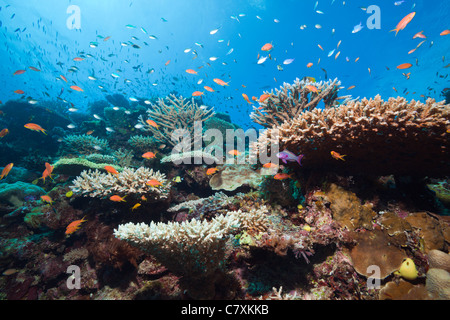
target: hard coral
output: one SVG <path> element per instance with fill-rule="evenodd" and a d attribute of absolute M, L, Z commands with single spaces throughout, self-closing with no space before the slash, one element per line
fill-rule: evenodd
<path fill-rule="evenodd" d="M 330 170 L 350 175 L 369 172 L 374 175 L 387 175 L 391 174 L 441 177 L 450 174 L 448 159 L 450 155 L 450 141 L 448 137 L 447 129 L 450 124 L 450 105 L 430 99 L 423 103 L 413 100 L 409 102 L 400 97 L 383 101 L 379 95 L 372 99 L 363 99 L 359 101 L 351 101 L 338 107 L 332 107 L 321 109 L 305 110 L 297 116 L 288 118 L 284 123 L 273 126 L 261 135 L 253 150 L 267 150 L 273 144 L 278 144 L 280 148 L 305 155 L 302 162 L 303 169 Z M 331 150 L 346 155 L 345 161 L 338 161 L 330 155 Z"/>

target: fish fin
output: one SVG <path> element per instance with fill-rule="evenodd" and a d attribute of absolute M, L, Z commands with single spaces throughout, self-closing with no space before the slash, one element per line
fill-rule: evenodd
<path fill-rule="evenodd" d="M 389 32 L 396 31 L 395 37 L 396 35 L 397 37 L 397 35 L 399 31 L 400 30 L 396 28 L 394 29 L 389 31 Z"/>
<path fill-rule="evenodd" d="M 302 166 L 301 161 L 304 155 L 302 154 L 300 154 L 297 158 L 296 160 L 300 166 Z"/>

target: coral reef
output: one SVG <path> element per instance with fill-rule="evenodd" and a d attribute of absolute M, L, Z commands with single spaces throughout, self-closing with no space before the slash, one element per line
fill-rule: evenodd
<path fill-rule="evenodd" d="M 373 175 L 387 175 L 391 174 L 402 175 L 441 177 L 450 174 L 450 167 L 447 163 L 450 147 L 447 130 L 450 123 L 450 110 L 448 105 L 429 98 L 425 104 L 414 100 L 409 102 L 400 97 L 383 101 L 379 95 L 372 99 L 363 99 L 359 101 L 351 101 L 338 107 L 321 109 L 305 110 L 301 114 L 267 130 L 260 137 L 253 150 L 266 150 L 272 144 L 279 144 L 280 148 L 305 155 L 302 161 L 303 170 L 313 169 L 350 175 L 369 172 Z M 346 155 L 345 161 L 339 161 L 330 156 L 331 151 Z"/>
<path fill-rule="evenodd" d="M 174 165 L 187 164 L 211 164 L 220 163 L 219 159 L 207 152 L 203 151 L 192 151 L 188 152 L 182 152 L 178 153 L 174 152 L 170 155 L 166 156 L 161 159 L 161 163 L 173 163 Z"/>
<path fill-rule="evenodd" d="M 248 165 L 225 165 L 220 167 L 218 172 L 212 176 L 209 182 L 210 187 L 214 190 L 218 190 L 233 191 L 242 186 L 248 186 L 255 189 L 259 188 L 259 185 L 264 177 L 258 172 L 254 170 Z"/>
<path fill-rule="evenodd" d="M 107 165 L 110 165 L 119 171 L 123 169 L 121 167 L 114 164 L 110 164 L 109 162 L 102 163 L 98 163 L 97 161 L 93 162 L 92 160 L 88 160 L 88 156 L 87 158 L 61 158 L 53 164 L 53 172 L 59 174 L 63 174 L 71 176 L 75 176 L 80 175 L 82 171 L 87 170 L 96 170 L 107 171 L 103 168 Z"/>
<path fill-rule="evenodd" d="M 148 124 L 142 115 L 139 118 L 139 122 L 142 126 L 142 130 L 151 132 L 156 139 L 169 145 L 174 146 L 179 143 L 178 139 L 172 140 L 172 134 L 177 130 L 182 130 L 185 132 L 182 136 L 188 135 L 193 145 L 194 141 L 194 122 L 204 122 L 214 115 L 213 109 L 200 108 L 193 99 L 191 101 L 187 100 L 182 97 L 176 97 L 175 95 L 171 95 L 165 99 L 166 100 L 159 98 L 156 104 L 151 104 L 151 108 L 147 110 L 147 119 L 153 120 L 158 127 Z"/>
<path fill-rule="evenodd" d="M 130 194 L 143 195 L 147 195 L 156 200 L 167 198 L 170 191 L 170 184 L 167 180 L 164 174 L 145 167 L 141 167 L 135 170 L 131 168 L 125 168 L 116 175 L 109 173 L 102 173 L 98 170 L 86 170 L 73 180 L 73 185 L 70 187 L 74 193 L 92 197 L 101 197 L 114 194 L 119 195 L 126 195 Z M 159 185 L 153 185 L 146 183 L 152 180 L 156 180 Z"/>

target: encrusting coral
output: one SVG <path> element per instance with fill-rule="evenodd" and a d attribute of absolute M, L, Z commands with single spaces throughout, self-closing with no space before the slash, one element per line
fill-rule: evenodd
<path fill-rule="evenodd" d="M 113 193 L 117 195 L 138 194 L 142 194 L 151 195 L 152 199 L 157 200 L 167 198 L 170 191 L 170 184 L 163 173 L 145 167 L 141 167 L 135 170 L 131 168 L 125 168 L 116 175 L 109 173 L 102 173 L 98 170 L 92 171 L 93 170 L 83 171 L 78 177 L 73 180 L 73 185 L 70 187 L 74 193 L 78 193 L 84 196 L 95 197 L 101 197 L 109 195 Z M 159 182 L 161 186 L 154 186 L 146 183 L 154 179 Z"/>
<path fill-rule="evenodd" d="M 151 109 L 147 109 L 147 119 L 154 121 L 157 126 L 151 125 L 146 121 L 142 115 L 139 118 L 139 124 L 142 125 L 142 130 L 151 132 L 156 139 L 173 146 L 177 145 L 178 142 L 172 140 L 172 134 L 177 130 L 186 130 L 193 144 L 194 123 L 198 121 L 203 122 L 210 118 L 214 115 L 213 108 L 209 109 L 198 106 L 193 99 L 190 101 L 182 97 L 177 97 L 172 94 L 165 99 L 159 98 L 156 104 L 151 104 Z"/>
<path fill-rule="evenodd" d="M 384 175 L 395 174 L 400 175 L 435 176 L 440 177 L 450 174 L 448 159 L 450 155 L 450 142 L 447 131 L 450 124 L 450 106 L 428 98 L 425 104 L 414 100 L 408 102 L 402 97 L 392 98 L 384 102 L 378 94 L 374 99 L 363 99 L 359 101 L 350 101 L 344 105 L 322 109 L 305 110 L 299 116 L 291 118 L 279 125 L 274 126 L 263 133 L 253 147 L 254 151 L 268 150 L 272 144 L 278 144 L 281 150 L 286 149 L 297 154 L 304 154 L 302 161 L 303 169 L 330 170 L 331 167 L 334 172 L 347 174 L 370 173 L 374 175 Z M 343 161 L 337 160 L 330 155 L 331 151 L 346 155 Z"/>

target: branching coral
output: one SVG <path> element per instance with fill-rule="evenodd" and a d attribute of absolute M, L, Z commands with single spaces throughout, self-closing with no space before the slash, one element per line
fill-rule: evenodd
<path fill-rule="evenodd" d="M 209 109 L 198 106 L 193 99 L 190 102 L 182 97 L 177 97 L 172 94 L 164 100 L 163 98 L 158 99 L 157 104 L 151 104 L 151 109 L 147 109 L 147 119 L 154 121 L 157 125 L 157 127 L 150 125 L 142 115 L 139 118 L 139 122 L 142 126 L 142 130 L 151 132 L 157 140 L 167 143 L 170 145 L 175 146 L 178 142 L 172 140 L 172 134 L 177 130 L 186 130 L 186 133 L 189 134 L 193 143 L 194 123 L 198 121 L 203 122 L 205 121 L 214 115 L 213 108 Z"/>
<path fill-rule="evenodd" d="M 108 141 L 89 135 L 68 135 L 63 138 L 62 143 L 63 148 L 67 151 L 71 153 L 88 154 L 97 153 L 100 151 L 106 152 L 109 148 Z"/>
<path fill-rule="evenodd" d="M 360 101 L 351 101 L 336 108 L 315 109 L 303 112 L 298 116 L 290 119 L 280 125 L 267 130 L 261 135 L 253 150 L 266 150 L 273 144 L 279 144 L 280 148 L 305 155 L 302 162 L 304 169 L 332 169 L 348 174 L 366 173 L 370 170 L 371 174 L 386 175 L 392 174 L 442 176 L 450 174 L 448 163 L 450 144 L 447 129 L 450 124 L 450 106 L 429 98 L 425 104 L 414 100 L 408 102 L 403 97 L 391 98 L 384 102 L 379 95 L 369 100 L 365 98 Z M 346 155 L 345 161 L 336 160 L 330 154 L 331 150 Z"/>
<path fill-rule="evenodd" d="M 102 173 L 98 170 L 92 171 L 93 170 L 83 171 L 78 177 L 74 179 L 73 184 L 70 188 L 75 192 L 84 196 L 97 197 L 106 196 L 112 194 L 120 195 L 135 194 L 145 194 L 156 200 L 167 198 L 170 191 L 170 183 L 163 174 L 158 171 L 143 167 L 141 167 L 135 170 L 130 168 L 125 168 L 119 173 L 115 175 L 108 173 Z M 146 183 L 151 180 L 155 180 L 161 183 L 161 186 L 153 186 Z"/>
<path fill-rule="evenodd" d="M 155 138 L 153 137 L 144 136 L 140 135 L 135 135 L 131 137 L 130 137 L 128 141 L 128 144 L 137 152 L 144 153 L 154 149 L 156 146 L 157 142 Z"/>
<path fill-rule="evenodd" d="M 261 107 L 254 107 L 251 116 L 253 121 L 265 127 L 271 127 L 275 125 L 279 125 L 286 121 L 296 117 L 305 111 L 310 111 L 317 107 L 321 100 L 325 103 L 325 108 L 330 108 L 336 106 L 339 100 L 348 100 L 349 96 L 338 97 L 337 95 L 341 83 L 336 79 L 327 81 L 313 82 L 307 79 L 301 81 L 297 78 L 293 85 L 284 83 L 280 90 L 275 89 L 275 93 L 271 92 L 264 92 L 270 95 L 268 99 L 260 103 Z"/>

